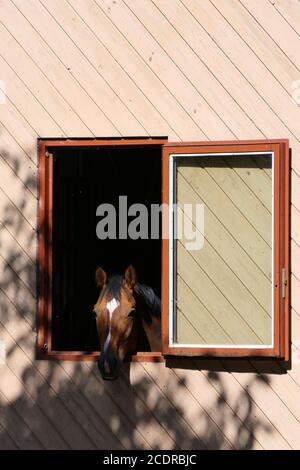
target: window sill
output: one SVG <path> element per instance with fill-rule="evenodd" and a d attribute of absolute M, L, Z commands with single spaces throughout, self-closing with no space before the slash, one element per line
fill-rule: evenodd
<path fill-rule="evenodd" d="M 81 351 L 39 351 L 36 358 L 39 360 L 53 360 L 76 361 L 96 361 L 99 356 L 99 352 L 93 352 L 85 353 Z M 125 360 L 125 362 L 165 362 L 164 356 L 159 352 L 138 352 L 137 354 L 130 357 Z"/>

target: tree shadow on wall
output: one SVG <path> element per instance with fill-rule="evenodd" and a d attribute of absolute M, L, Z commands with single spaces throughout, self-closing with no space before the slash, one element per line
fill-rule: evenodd
<path fill-rule="evenodd" d="M 14 201 L 5 196 L 2 200 L 0 234 L 1 272 L 0 309 L 0 339 L 5 342 L 7 350 L 6 364 L 0 366 L 0 449 L 7 449 L 232 449 L 250 449 L 259 446 L 256 436 L 260 432 L 271 433 L 271 426 L 266 419 L 258 418 L 254 409 L 252 394 L 258 383 L 265 388 L 269 377 L 252 374 L 242 386 L 236 382 L 234 399 L 232 395 L 227 371 L 204 371 L 193 361 L 185 362 L 185 369 L 178 362 L 170 369 L 163 364 L 124 364 L 120 379 L 115 382 L 103 382 L 94 363 L 39 361 L 35 359 L 36 325 L 36 266 L 34 257 L 36 241 L 35 220 L 30 218 L 30 206 L 37 208 L 35 177 L 19 178 L 18 160 L 2 153 L 2 157 L 18 179 L 18 194 L 14 194 Z"/>

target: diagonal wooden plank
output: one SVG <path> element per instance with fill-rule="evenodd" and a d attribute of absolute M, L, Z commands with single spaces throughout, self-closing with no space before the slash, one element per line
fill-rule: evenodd
<path fill-rule="evenodd" d="M 2 256 L 6 258 L 7 262 L 14 261 L 14 257 L 25 256 L 28 262 L 28 265 L 35 263 L 36 258 L 37 244 L 36 233 L 28 224 L 24 223 L 24 219 L 20 220 L 18 212 L 13 210 L 10 205 L 8 211 L 6 205 L 3 206 L 1 202 L 0 207 L 6 209 L 8 213 L 3 212 L 0 221 L 0 252 Z"/>
<path fill-rule="evenodd" d="M 212 34 L 219 47 L 239 70 L 251 85 L 263 99 L 267 105 L 270 112 L 276 116 L 293 134 L 298 140 L 300 137 L 300 130 L 297 121 L 299 118 L 299 111 L 288 94 L 282 92 L 282 86 L 278 83 L 244 41 L 241 41 L 240 37 L 231 25 L 212 3 L 187 0 L 186 4 L 190 10 L 195 11 L 197 17 L 206 30 Z M 274 94 L 278 98 L 274 101 Z"/>
<path fill-rule="evenodd" d="M 65 404 L 52 388 L 44 379 L 35 368 L 19 345 L 26 341 L 23 337 L 19 337 L 16 343 L 4 327 L 2 334 L 4 340 L 9 351 L 9 355 L 7 361 L 7 365 L 10 369 L 21 382 L 23 391 L 28 393 L 30 397 L 34 400 L 36 410 L 40 409 L 55 428 L 57 436 L 61 435 L 67 445 L 74 449 L 95 449 L 96 447 L 87 434 L 80 421 L 70 412 Z M 59 416 L 59 426 L 58 428 L 57 416 Z M 51 369 L 48 376 L 51 377 Z M 60 387 L 63 388 L 62 382 Z"/>
<path fill-rule="evenodd" d="M 57 136 L 61 137 L 64 136 L 64 132 L 52 117 L 48 113 L 48 112 L 39 102 L 34 96 L 31 91 L 18 76 L 12 68 L 8 64 L 4 58 L 0 54 L 0 63 L 2 79 L 7 83 L 6 95 L 14 104 L 20 112 L 30 124 L 37 134 L 41 135 L 47 131 L 49 136 Z"/>
<path fill-rule="evenodd" d="M 300 313 L 300 294 L 299 296 L 300 288 L 300 282 L 292 273 L 291 278 L 291 306 L 299 315 Z"/>
<path fill-rule="evenodd" d="M 274 42 L 264 29 L 264 25 L 260 25 L 252 15 L 244 8 L 243 4 L 238 1 L 232 0 L 227 1 L 221 0 L 220 1 L 212 0 L 214 5 L 222 14 L 239 35 L 242 43 L 244 41 L 257 57 L 282 86 L 281 95 L 287 94 L 290 98 L 291 92 L 291 85 L 292 81 L 297 79 L 299 75 L 297 68 Z M 260 4 L 264 9 L 263 3 L 267 3 L 263 0 Z"/>
<path fill-rule="evenodd" d="M 293 376 L 289 373 L 283 373 L 286 371 L 282 368 L 280 371 L 280 365 L 275 363 L 271 364 L 263 361 L 255 362 L 255 364 L 252 360 L 255 370 L 259 373 L 263 373 L 267 365 L 272 375 L 270 382 L 270 387 L 300 425 L 300 407 L 299 400 L 296 399 L 299 394 L 300 388 L 298 383 L 294 380 Z M 298 444 L 296 444 L 296 448 L 299 448 L 300 444 L 300 440 L 298 437 Z"/>
<path fill-rule="evenodd" d="M 95 68 L 86 60 L 84 56 L 54 19 L 40 2 L 36 0 L 31 0 L 25 4 L 22 1 L 16 0 L 14 2 L 39 33 L 59 59 L 65 65 L 69 72 L 81 85 L 105 115 L 115 128 L 117 132 L 123 135 L 145 135 L 145 130 L 132 114 L 128 110 L 111 88 L 104 80 Z"/>
<path fill-rule="evenodd" d="M 263 449 L 258 440 L 258 430 L 250 423 L 251 419 L 251 414 L 244 416 L 239 411 L 237 406 L 231 409 L 226 400 L 228 400 L 227 393 L 223 385 L 223 374 L 215 374 L 214 379 L 210 378 L 210 374 L 200 371 L 196 368 L 191 368 L 188 372 L 183 368 L 180 362 L 173 361 L 173 370 L 176 375 L 181 381 L 185 382 L 185 385 L 200 404 L 219 426 L 225 436 L 227 436 L 235 449 Z M 239 402 L 241 405 L 245 398 L 241 390 Z M 215 381 L 218 386 L 213 386 Z"/>
<path fill-rule="evenodd" d="M 16 175 L 6 163 L 0 153 L 0 162 L 1 186 L 2 198 L 8 199 L 7 206 L 14 210 L 19 211 L 20 218 L 24 219 L 24 223 L 28 223 L 33 230 L 36 228 L 37 218 L 37 199 L 28 189 L 19 178 L 16 178 Z"/>
<path fill-rule="evenodd" d="M 101 417 L 101 412 L 93 408 L 86 397 L 74 383 L 72 375 L 67 374 L 63 368 L 59 363 L 44 361 L 36 361 L 35 352 L 35 333 L 26 320 L 21 311 L 17 310 L 15 306 L 10 303 L 9 310 L 10 314 L 5 323 L 5 327 L 10 336 L 15 340 L 14 348 L 20 347 L 28 365 L 28 359 L 32 365 L 27 368 L 32 370 L 32 374 L 40 375 L 36 382 L 40 381 L 42 389 L 52 397 L 54 396 L 61 401 L 81 426 L 83 431 L 87 434 L 96 447 L 102 449 L 106 449 L 112 445 L 114 449 L 123 448 L 116 440 L 103 421 Z M 76 369 L 75 363 L 72 370 L 73 374 L 80 373 Z M 71 448 L 78 438 L 71 438 Z M 24 366 L 24 361 L 19 360 L 19 367 Z M 88 379 L 86 374 L 81 373 L 84 375 L 84 382 Z M 34 386 L 33 393 L 38 393 Z M 44 379 L 44 383 L 40 380 Z"/>
<path fill-rule="evenodd" d="M 15 450 L 19 449 L 16 442 L 15 442 L 11 436 L 7 431 L 5 427 L 0 424 L 0 449 L 3 450 Z"/>
<path fill-rule="evenodd" d="M 27 163 L 32 175 L 36 169 L 37 160 L 36 149 L 36 143 L 38 136 L 36 132 L 32 128 L 9 99 L 7 99 L 5 105 L 0 107 L 1 138 L 1 145 L 0 149 L 2 153 L 5 153 L 5 144 L 9 139 L 11 143 L 7 145 L 11 153 L 16 148 L 20 149 L 16 153 L 22 152 L 23 157 L 19 164 L 19 170 Z M 6 152 L 5 156 L 9 158 L 9 154 Z M 19 175 L 22 179 L 22 174 Z"/>
<path fill-rule="evenodd" d="M 39 102 L 47 111 L 51 117 L 55 119 L 60 127 L 66 135 L 91 135 L 88 129 L 77 115 L 72 110 L 66 102 L 61 94 L 56 90 L 48 79 L 47 75 L 41 72 L 41 71 L 28 54 L 17 42 L 2 24 L 0 24 L 0 53 L 18 76 L 31 91 Z"/>
<path fill-rule="evenodd" d="M 144 61 L 148 58 L 147 65 L 151 69 L 184 109 L 188 112 L 189 117 L 209 139 L 213 138 L 217 139 L 233 137 L 231 132 L 222 120 L 218 119 L 215 111 L 207 103 L 199 92 L 186 78 L 181 72 L 177 66 L 163 50 L 130 10 L 126 7 L 124 3 L 115 3 L 108 12 L 109 0 L 104 0 L 97 3 L 101 9 L 105 12 L 126 38 L 128 42 L 132 45 Z M 137 41 L 136 37 L 143 37 L 143 41 Z"/>
<path fill-rule="evenodd" d="M 272 0 L 268 0 L 271 4 L 279 13 L 285 20 L 295 31 L 300 36 L 300 9 L 299 0 L 275 0 L 277 1 Z"/>
<path fill-rule="evenodd" d="M 32 314 L 36 309 L 37 305 L 37 301 L 36 299 L 26 285 L 7 263 L 0 256 L 0 271 L 1 281 L 0 285 L 2 301 L 2 317 L 7 316 L 5 317 L 9 318 L 8 312 L 10 307 L 4 300 L 4 295 L 24 317 L 29 324 L 34 328 L 36 327 L 35 320 Z M 15 322 L 18 318 L 14 318 Z"/>
<path fill-rule="evenodd" d="M 182 410 L 185 421 L 186 420 L 197 435 L 200 444 L 204 444 L 207 449 L 229 449 L 233 448 L 233 444 L 230 439 L 227 433 L 224 433 L 224 429 L 215 422 L 211 413 L 204 408 L 197 400 L 186 386 L 186 380 L 181 381 L 176 375 L 171 368 L 164 367 L 164 365 L 158 366 L 150 363 L 146 363 L 142 365 L 151 376 L 160 389 L 176 407 Z M 191 439 L 189 449 L 198 448 L 196 443 Z M 182 408 L 182 403 L 189 402 L 189 407 Z"/>
<path fill-rule="evenodd" d="M 0 223 L 0 242 L 1 256 L 4 261 L 4 266 L 9 266 L 24 283 L 32 293 L 34 296 L 36 289 L 36 265 L 32 259 L 28 255 L 25 249 L 18 245 L 12 234 Z M 35 249 L 36 247 L 35 238 L 35 234 L 31 241 Z M 0 280 L 5 282 L 5 276 Z"/>
<path fill-rule="evenodd" d="M 205 138 L 204 134 L 200 131 L 198 127 L 189 117 L 187 113 L 149 67 L 147 61 L 145 62 L 136 52 L 134 47 L 128 43 L 123 33 L 115 27 L 111 21 L 98 6 L 95 2 L 89 0 L 83 5 L 82 1 L 74 0 L 67 2 L 73 7 L 94 33 L 101 41 L 117 61 L 140 89 L 154 105 L 159 112 L 173 129 L 173 131 L 180 140 L 183 136 L 188 139 Z"/>
<path fill-rule="evenodd" d="M 35 406 L 35 402 L 27 390 L 23 386 L 21 381 L 14 374 L 9 367 L 5 367 L 1 372 L 0 391 L 6 398 L 9 403 L 22 417 L 33 434 L 37 436 L 43 447 L 50 449 L 65 449 L 69 447 L 60 435 L 56 427 L 54 427 L 39 406 Z M 31 412 L 34 407 L 34 413 Z"/>
<path fill-rule="evenodd" d="M 158 113 L 153 104 L 134 83 L 131 78 L 121 67 L 111 54 L 109 49 L 104 47 L 101 41 L 101 37 L 97 36 L 89 29 L 87 25 L 67 2 L 62 2 L 54 0 L 50 3 L 43 3 L 51 14 L 82 53 L 88 61 L 98 72 L 114 91 L 127 108 L 136 118 L 141 125 L 145 130 L 146 134 L 155 135 L 162 135 L 169 134 L 172 130 L 160 114 Z"/>
<path fill-rule="evenodd" d="M 101 410 L 101 417 L 108 427 L 113 438 L 111 446 L 108 443 L 108 448 L 115 448 L 115 441 L 119 441 L 118 448 L 122 447 L 126 449 L 149 449 L 150 446 L 146 438 L 131 424 L 136 414 L 134 397 L 129 395 L 126 400 L 116 403 L 111 397 L 109 393 L 110 384 L 103 381 L 100 377 L 90 373 L 87 375 L 85 374 L 87 367 L 84 363 L 78 363 L 77 370 L 77 374 L 72 373 L 74 366 L 72 363 L 63 361 L 61 364 L 65 371 L 72 376 L 75 384 L 87 398 L 95 411 L 98 412 Z M 128 419 L 127 414 L 130 410 L 131 416 L 131 420 Z"/>
<path fill-rule="evenodd" d="M 248 0 L 240 0 L 240 1 L 267 33 L 294 64 L 300 71 L 300 60 L 299 56 L 300 40 L 299 36 L 284 20 L 278 12 L 268 1 Z"/>
<path fill-rule="evenodd" d="M 210 15 L 211 19 L 203 9 L 208 4 L 186 1 L 183 3 L 176 0 L 167 0 L 159 3 L 155 1 L 157 6 L 160 10 L 169 20 L 182 37 L 230 94 L 256 126 L 258 134 L 267 137 L 273 137 L 277 135 L 284 135 L 289 136 L 291 144 L 295 153 L 299 147 L 299 143 L 286 126 L 270 109 L 263 96 L 260 96 L 255 88 L 249 81 L 248 76 L 243 74 L 239 68 L 239 63 L 235 64 L 232 59 L 230 51 L 233 44 L 228 40 L 230 47 L 225 50 L 223 44 L 224 40 L 217 36 L 217 25 L 211 22 L 216 20 L 216 15 Z M 300 175 L 300 166 L 299 159 L 294 158 L 292 165 Z M 221 36 L 224 20 L 218 22 Z M 237 37 L 235 42 L 240 43 Z"/>
<path fill-rule="evenodd" d="M 291 174 L 291 201 L 294 207 L 300 212 L 300 176 L 296 174 L 296 173 L 292 171 Z"/>
<path fill-rule="evenodd" d="M 146 364 L 140 364 L 136 363 L 131 365 L 130 372 L 130 378 L 133 388 L 140 397 L 145 401 L 152 411 L 167 429 L 176 443 L 178 448 L 187 449 L 206 449 L 207 447 L 203 439 L 198 437 L 197 432 L 186 418 L 184 410 L 176 401 L 172 395 L 166 389 L 162 389 L 157 378 L 150 374 Z M 156 364 L 156 369 L 162 371 L 161 365 Z M 143 385 L 145 382 L 148 386 L 146 387 Z M 183 397 L 184 393 L 180 395 Z"/>
<path fill-rule="evenodd" d="M 298 246 L 292 239 L 291 242 L 291 270 L 293 274 L 297 279 L 299 282 L 300 280 L 300 246 Z"/>
<path fill-rule="evenodd" d="M 176 443 L 173 439 L 172 434 L 169 429 L 161 423 L 161 421 L 152 408 L 147 406 L 145 393 L 139 394 L 132 386 L 127 375 L 130 365 L 126 364 L 120 372 L 120 377 L 118 381 L 109 385 L 106 390 L 114 401 L 115 403 L 130 402 L 134 401 L 135 409 L 135 413 L 132 415 L 132 409 L 124 407 L 124 411 L 131 422 L 133 427 L 146 439 L 150 447 L 154 449 L 160 446 L 167 449 L 172 449 L 176 448 Z M 99 381 L 99 371 L 97 367 L 94 363 L 85 363 L 86 366 L 93 374 Z M 144 374 L 141 380 L 141 388 L 145 390 L 147 382 L 147 388 L 151 389 L 151 383 L 148 383 L 146 375 Z"/>
<path fill-rule="evenodd" d="M 216 120 L 221 119 L 231 131 L 234 138 L 242 134 L 250 138 L 254 138 L 257 133 L 256 127 L 227 92 L 223 86 L 195 53 L 185 42 L 165 16 L 160 13 L 158 1 L 157 7 L 149 0 L 142 3 L 136 0 L 126 0 L 125 3 L 144 26 L 158 44 L 172 61 L 173 61 L 193 87 L 197 89 L 207 103 L 217 113 Z M 196 105 L 193 112 L 199 112 Z M 187 64 L 194 64 L 193 67 L 187 66 Z"/>
<path fill-rule="evenodd" d="M 10 131 L 1 123 L 0 126 L 0 133 L 1 137 L 0 144 L 0 155 L 10 167 L 12 170 L 28 189 L 32 192 L 34 196 L 37 196 L 37 168 L 36 163 L 37 157 L 36 146 L 37 140 L 37 135 L 31 139 L 30 146 L 26 147 L 26 152 L 21 146 L 14 135 L 14 125 L 12 121 Z M 7 115 L 13 116 L 13 109 L 7 105 L 0 108 L 1 115 L 0 116 L 0 121 L 3 120 L 7 125 L 2 111 L 4 108 L 8 111 Z M 19 137 L 18 125 L 16 125 L 15 130 L 16 133 Z M 19 115 L 15 120 L 20 123 Z"/>
<path fill-rule="evenodd" d="M 260 380 L 254 381 L 252 388 L 252 396 L 254 400 L 269 418 L 272 423 L 293 448 L 295 449 L 299 448 L 299 436 L 300 434 L 298 430 L 300 424 L 289 409 L 272 389 L 271 387 L 273 376 L 271 375 L 264 375 Z M 237 372 L 233 372 L 234 376 L 242 386 L 246 386 L 248 378 L 248 374 Z M 231 370 L 233 368 L 241 369 L 241 362 L 231 361 L 223 361 L 227 370 Z M 252 372 L 256 372 L 254 368 Z"/>
<path fill-rule="evenodd" d="M 296 242 L 299 247 L 300 245 L 300 211 L 298 211 L 292 204 L 291 209 L 291 235 L 292 239 Z"/>
<path fill-rule="evenodd" d="M 48 78 L 59 93 L 63 95 L 71 108 L 81 119 L 90 131 L 88 135 L 92 134 L 97 135 L 119 135 L 115 128 L 108 120 L 89 95 L 69 72 L 67 65 L 63 64 L 30 23 L 12 2 L 6 2 L 5 7 L 1 3 L 0 8 L 1 13 L 0 20 L 10 32 L 10 33 L 31 57 L 35 63 Z M 49 133 L 46 128 L 40 136 L 48 137 Z"/>
<path fill-rule="evenodd" d="M 41 450 L 46 449 L 39 440 L 38 436 L 36 436 L 30 427 L 26 423 L 21 414 L 19 414 L 12 403 L 6 398 L 4 394 L 0 390 L 0 408 L 1 406 L 0 421 L 5 431 L 9 433 L 12 437 L 20 449 L 27 450 Z M 2 441 L 1 443 L 1 450 L 2 448 Z"/>

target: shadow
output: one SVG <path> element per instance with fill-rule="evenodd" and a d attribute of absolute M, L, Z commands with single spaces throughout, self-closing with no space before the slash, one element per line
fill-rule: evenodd
<path fill-rule="evenodd" d="M 232 390 L 225 379 L 229 376 L 227 370 L 237 370 L 237 362 L 223 361 L 213 360 L 176 360 L 167 362 L 167 367 L 163 364 L 124 363 L 119 381 L 105 383 L 100 377 L 96 363 L 90 362 L 36 360 L 36 314 L 37 310 L 35 249 L 37 236 L 33 226 L 36 220 L 27 220 L 29 208 L 38 202 L 35 196 L 36 181 L 31 177 L 20 179 L 18 160 L 11 157 L 6 152 L 4 159 L 18 179 L 18 192 L 12 201 L 6 196 L 1 211 L 0 239 L 1 259 L 0 315 L 0 339 L 6 344 L 6 362 L 0 365 L 0 449 L 111 449 L 250 449 L 258 446 L 257 434 L 262 431 L 268 434 L 272 432 L 268 421 L 255 412 L 253 392 L 258 383 L 261 388 L 267 386 L 269 378 L 256 373 L 250 376 L 242 386 L 237 384 L 238 393 L 232 398 Z"/>
<path fill-rule="evenodd" d="M 179 367 L 185 370 L 200 370 L 216 372 L 223 372 L 227 371 L 229 372 L 246 373 L 273 374 L 277 374 L 279 375 L 286 374 L 291 367 L 291 361 L 286 361 L 262 358 L 251 358 L 251 360 L 240 358 L 199 358 L 192 360 L 188 360 L 183 357 L 176 357 L 172 358 L 168 357 L 166 361 L 166 367 L 170 368 Z"/>

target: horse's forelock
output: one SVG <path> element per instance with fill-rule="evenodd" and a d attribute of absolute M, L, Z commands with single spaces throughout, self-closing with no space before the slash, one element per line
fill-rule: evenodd
<path fill-rule="evenodd" d="M 102 295 L 107 297 L 108 301 L 115 297 L 116 300 L 120 300 L 121 291 L 123 283 L 122 276 L 118 275 L 113 275 L 115 276 L 111 276 L 108 280 L 108 282 L 103 292 L 102 291 Z"/>

